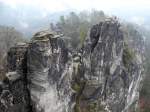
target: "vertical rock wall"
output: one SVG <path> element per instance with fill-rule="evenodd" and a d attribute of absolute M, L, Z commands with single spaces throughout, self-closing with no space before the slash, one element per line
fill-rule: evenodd
<path fill-rule="evenodd" d="M 62 112 L 67 108 L 66 106 L 67 100 L 62 95 L 60 98 L 61 92 L 62 92 L 66 90 L 66 85 L 63 85 L 61 78 L 64 78 L 63 73 L 64 73 L 67 66 L 68 56 L 68 52 L 63 42 L 60 38 L 54 37 L 54 35 L 53 34 L 49 34 L 45 32 L 40 32 L 34 35 L 34 37 L 28 48 L 28 58 L 27 62 L 28 66 L 28 78 L 30 82 L 29 87 L 29 88 L 31 95 L 32 102 L 34 109 L 34 111 L 39 112 Z"/>
<path fill-rule="evenodd" d="M 85 43 L 84 47 L 76 51 L 70 51 L 65 45 L 63 37 L 54 33 L 47 31 L 42 31 L 35 34 L 29 44 L 20 44 L 15 47 L 11 48 L 8 54 L 8 72 L 6 75 L 7 77 L 4 82 L 1 83 L 0 90 L 0 107 L 2 112 L 137 112 L 139 92 L 140 88 L 140 83 L 144 75 L 143 60 L 144 62 L 144 43 L 141 36 L 137 31 L 137 38 L 131 38 L 127 40 L 121 27 L 121 26 L 116 19 L 109 18 L 99 24 L 95 25 L 91 28 L 89 41 Z"/>
<path fill-rule="evenodd" d="M 144 75 L 144 67 L 143 69 L 144 61 L 144 43 L 141 35 L 137 32 L 137 38 L 129 38 L 128 42 L 127 39 L 124 35 L 124 33 L 121 29 L 121 27 L 117 20 L 113 19 L 108 19 L 94 26 L 91 29 L 89 43 L 85 43 L 85 47 L 83 49 L 82 62 L 85 66 L 81 68 L 85 71 L 80 73 L 80 69 L 77 74 L 81 74 L 76 76 L 77 81 L 74 83 L 77 85 L 76 92 L 76 97 L 75 102 L 79 105 L 75 105 L 75 112 L 98 112 L 96 111 L 109 112 L 138 112 L 138 104 L 140 85 Z M 83 81 L 86 85 L 81 85 Z M 82 76 L 84 80 L 80 81 Z"/>

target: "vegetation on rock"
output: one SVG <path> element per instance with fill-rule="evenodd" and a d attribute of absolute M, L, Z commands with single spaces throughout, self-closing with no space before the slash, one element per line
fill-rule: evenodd
<path fill-rule="evenodd" d="M 123 51 L 123 58 L 122 56 L 123 60 L 123 63 L 126 68 L 130 67 L 129 66 L 132 62 L 134 58 L 134 54 L 132 50 L 130 49 L 129 48 L 125 43 L 125 45 Z"/>

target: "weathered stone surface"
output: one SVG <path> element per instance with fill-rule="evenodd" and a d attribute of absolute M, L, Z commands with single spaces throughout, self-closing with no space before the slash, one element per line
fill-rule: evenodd
<path fill-rule="evenodd" d="M 60 110 L 64 108 L 65 106 L 62 108 L 63 102 L 62 104 L 59 100 L 59 92 L 61 92 L 61 87 L 63 90 L 68 89 L 64 87 L 67 85 L 63 85 L 61 78 L 64 78 L 64 73 L 67 66 L 68 57 L 68 53 L 67 49 L 64 44 L 63 40 L 58 37 L 60 36 L 57 37 L 50 33 L 46 33 L 45 36 L 42 31 L 42 33 L 38 33 L 39 35 L 35 37 L 33 37 L 32 41 L 29 46 L 28 49 L 28 56 L 27 60 L 28 68 L 28 79 L 30 80 L 29 89 L 31 93 L 31 98 L 33 102 L 36 111 L 38 112 L 47 111 L 45 112 L 53 111 L 57 111 L 57 105 L 59 105 Z M 51 102 L 51 105 L 47 105 L 48 102 Z M 64 97 L 63 95 L 60 99 L 60 101 Z M 56 103 L 60 103 L 62 105 L 60 105 Z M 62 83 L 61 85 L 59 84 Z M 53 106 L 55 105 L 56 107 Z"/>
<path fill-rule="evenodd" d="M 143 67 L 144 53 L 144 43 L 141 36 L 137 31 L 137 38 L 131 38 L 127 40 L 122 29 L 120 25 L 116 19 L 109 18 L 99 24 L 95 25 L 91 28 L 89 42 L 86 41 L 84 47 L 76 51 L 71 51 L 66 46 L 62 35 L 58 35 L 53 32 L 46 31 L 42 31 L 35 34 L 31 40 L 30 44 L 19 44 L 15 47 L 11 48 L 8 54 L 8 73 L 6 74 L 7 78 L 0 85 L 0 107 L 2 108 L 2 112 L 121 112 L 136 111 L 138 103 L 139 91 L 140 87 L 140 83 L 143 77 L 144 71 Z"/>
<path fill-rule="evenodd" d="M 30 104 L 30 96 L 29 92 L 27 88 L 27 83 L 28 83 L 26 78 L 27 72 L 26 59 L 26 55 L 27 45 L 25 44 L 19 44 L 14 47 L 12 47 L 8 53 L 8 72 L 6 75 L 6 77 L 0 86 L 1 86 L 0 99 L 0 105 L 1 109 L 0 112 L 29 112 L 31 111 Z"/>
<path fill-rule="evenodd" d="M 86 85 L 81 96 L 85 98 L 85 101 L 84 99 L 80 99 L 80 105 L 79 107 L 87 112 L 96 111 L 94 110 L 89 110 L 91 109 L 86 110 L 86 109 L 90 107 L 88 106 L 94 103 L 96 107 L 97 111 L 101 111 L 100 108 L 103 111 L 118 112 L 123 112 L 130 111 L 132 107 L 132 111 L 136 111 L 138 102 L 139 92 L 140 83 L 143 77 L 144 73 L 143 65 L 144 55 L 144 44 L 142 39 L 140 35 L 138 34 L 137 33 L 138 37 L 133 39 L 128 40 L 131 42 L 126 43 L 126 37 L 122 36 L 124 32 L 120 30 L 120 24 L 115 20 L 111 20 L 109 21 L 105 21 L 96 25 L 93 26 L 90 33 L 90 43 L 91 47 L 90 48 L 85 46 L 85 52 L 83 55 L 83 63 L 85 63 L 85 72 L 84 77 L 86 77 Z M 99 107 L 101 107 L 102 105 L 103 109 Z M 89 49 L 91 50 L 86 50 Z M 83 103 L 84 105 L 81 104 Z"/>

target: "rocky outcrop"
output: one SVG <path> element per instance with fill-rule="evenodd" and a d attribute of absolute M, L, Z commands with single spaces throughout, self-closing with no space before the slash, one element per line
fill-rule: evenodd
<path fill-rule="evenodd" d="M 67 92 L 67 89 L 70 89 L 65 87 L 68 85 L 63 85 L 62 81 L 64 77 L 67 67 L 68 56 L 68 52 L 62 39 L 58 38 L 60 36 L 54 35 L 53 34 L 53 33 L 42 31 L 43 32 L 38 32 L 33 38 L 31 43 L 29 44 L 28 51 L 27 66 L 28 64 L 28 78 L 30 82 L 29 87 L 29 88 L 31 95 L 32 102 L 35 108 L 35 110 L 33 111 L 40 112 L 55 112 L 59 111 L 61 112 L 66 108 L 65 103 L 66 97 L 64 100 L 64 96 L 61 96 L 61 92 Z"/>
<path fill-rule="evenodd" d="M 127 112 L 131 111 L 132 112 L 136 111 L 137 112 L 140 83 L 144 75 L 143 63 L 144 57 L 143 53 L 144 53 L 143 41 L 140 34 L 136 31 L 137 38 L 126 38 L 123 31 L 121 26 L 116 19 L 109 18 L 104 21 L 96 25 L 91 28 L 89 40 L 85 42 L 84 47 L 76 51 L 70 52 L 69 48 L 65 44 L 65 40 L 62 35 L 58 35 L 53 32 L 46 31 L 42 31 L 35 34 L 29 44 L 20 44 L 15 47 L 11 48 L 8 54 L 8 71 L 6 80 L 3 83 L 0 89 L 1 100 L 0 105 L 3 109 L 2 112 L 72 112 Z"/>
<path fill-rule="evenodd" d="M 27 45 L 23 43 L 21 43 L 13 47 L 12 47 L 8 53 L 7 62 L 8 60 L 8 71 L 5 78 L 3 82 L 1 82 L 0 89 L 1 87 L 0 98 L 0 108 L 1 108 L 0 112 L 30 112 L 30 94 L 27 88 L 27 68 L 26 62 L 27 60 L 26 55 Z"/>
<path fill-rule="evenodd" d="M 98 24 L 93 26 L 90 33 L 90 41 L 88 45 L 85 45 L 85 49 L 83 55 L 83 62 L 85 65 L 85 71 L 84 76 L 86 80 L 86 84 L 82 90 L 80 102 L 78 111 L 83 112 L 109 111 L 110 112 L 128 112 L 129 110 L 132 112 L 137 112 L 139 93 L 140 83 L 143 77 L 144 71 L 143 67 L 144 53 L 143 55 L 144 49 L 144 44 L 142 39 L 139 33 L 137 31 L 137 38 L 131 38 L 126 43 L 126 37 L 124 37 L 124 33 L 121 29 L 120 24 L 115 20 L 109 19 Z"/>

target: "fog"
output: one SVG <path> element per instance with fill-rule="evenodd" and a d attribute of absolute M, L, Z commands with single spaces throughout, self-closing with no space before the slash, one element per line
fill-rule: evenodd
<path fill-rule="evenodd" d="M 123 20 L 131 22 L 144 26 L 149 29 L 150 27 L 149 23 L 150 23 L 148 19 L 150 16 L 148 12 L 150 11 L 150 1 L 146 0 L 145 1 L 139 0 L 123 0 L 125 1 L 119 0 L 90 0 L 81 0 L 83 1 L 77 0 L 31 0 L 0 0 L 0 25 L 12 26 L 16 28 L 18 30 L 24 33 L 25 35 L 30 36 L 35 32 L 40 29 L 44 27 L 48 27 L 50 22 L 56 22 L 59 18 L 61 15 L 65 15 L 72 11 L 77 12 L 77 13 L 81 11 L 90 11 L 94 9 L 97 10 L 103 10 L 106 14 L 111 15 L 115 15 L 122 19 Z"/>
<path fill-rule="evenodd" d="M 134 110 L 134 112 L 150 112 L 150 30 L 150 6 L 150 0 L 0 0 L 0 107 L 2 107 L 0 111 L 19 112 L 39 111 L 46 112 L 92 112 L 99 111 L 120 112 L 130 111 Z M 52 33 L 46 30 L 51 27 Z"/>

